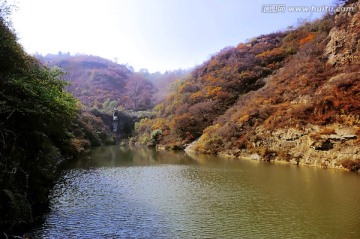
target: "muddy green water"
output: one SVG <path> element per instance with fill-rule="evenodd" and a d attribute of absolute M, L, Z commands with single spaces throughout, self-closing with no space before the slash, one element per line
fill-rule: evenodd
<path fill-rule="evenodd" d="M 204 156 L 190 157 L 183 153 L 123 148 L 116 146 L 94 149 L 90 156 L 72 163 L 54 189 L 51 201 L 51 210 L 40 227 L 30 233 L 37 238 L 360 238 L 360 175 L 341 171 L 285 165 L 276 165 L 260 162 L 241 160 L 230 160 Z"/>

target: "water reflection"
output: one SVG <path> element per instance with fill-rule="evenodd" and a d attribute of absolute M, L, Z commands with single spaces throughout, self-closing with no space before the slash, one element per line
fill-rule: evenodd
<path fill-rule="evenodd" d="M 360 210 L 357 205 L 360 199 L 359 184 L 359 175 L 336 171 L 290 166 L 281 166 L 258 162 L 238 160 L 226 160 L 214 157 L 195 155 L 189 156 L 182 152 L 157 151 L 140 148 L 134 149 L 115 146 L 95 149 L 89 156 L 68 165 L 68 170 L 53 192 L 61 195 L 52 199 L 51 211 L 42 227 L 32 233 L 41 238 L 211 238 L 357 238 L 360 232 Z"/>
<path fill-rule="evenodd" d="M 159 152 L 155 151 L 157 150 L 138 147 L 132 147 L 113 146 L 109 147 L 101 147 L 94 149 L 91 153 L 80 160 L 78 160 L 69 164 L 69 167 L 78 168 L 85 168 L 83 169 L 102 167 L 112 167 L 135 166 L 144 166 L 166 164 L 185 164 L 194 163 L 194 161 L 183 152 L 165 151 Z"/>

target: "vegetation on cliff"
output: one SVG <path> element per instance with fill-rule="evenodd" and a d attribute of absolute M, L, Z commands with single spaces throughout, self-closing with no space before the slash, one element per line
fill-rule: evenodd
<path fill-rule="evenodd" d="M 36 59 L 26 54 L 22 48 L 16 41 L 16 36 L 9 28 L 4 10 L 5 5 L 1 5 L 0 20 L 0 146 L 0 231 L 9 231 L 18 230 L 34 222 L 47 207 L 49 192 L 56 177 L 56 171 L 64 159 L 79 154 L 92 144 L 95 145 L 112 140 L 108 130 L 99 117 L 89 113 L 79 111 L 77 100 L 64 89 L 69 83 L 62 79 L 63 72 L 58 68 L 49 68 L 43 65 Z"/>
<path fill-rule="evenodd" d="M 154 141 L 153 136 L 155 131 L 162 134 L 156 134 L 156 143 L 172 148 L 183 148 L 188 144 L 199 138 L 192 148 L 196 152 L 215 154 L 229 154 L 235 156 L 254 155 L 265 160 L 281 159 L 288 161 L 313 163 L 318 158 L 324 166 L 341 166 L 354 168 L 351 163 L 356 164 L 359 160 L 356 152 L 358 148 L 360 103 L 359 92 L 359 63 L 360 15 L 358 11 L 325 15 L 321 20 L 303 23 L 298 28 L 262 36 L 234 47 L 228 47 L 194 70 L 191 76 L 178 87 L 176 93 L 169 95 L 164 102 L 156 106 L 157 117 L 153 119 L 144 119 L 137 124 L 137 140 L 143 143 Z M 358 9 L 358 3 L 353 3 L 354 9 Z M 292 131 L 297 132 L 290 137 L 286 138 Z M 295 148 L 299 144 L 306 148 Z M 321 135 L 318 139 L 313 135 Z M 332 134 L 321 133 L 326 131 Z"/>

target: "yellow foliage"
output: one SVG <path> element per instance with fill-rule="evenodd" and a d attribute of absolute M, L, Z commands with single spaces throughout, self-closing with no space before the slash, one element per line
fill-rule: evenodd
<path fill-rule="evenodd" d="M 186 89 L 186 87 L 191 85 L 191 83 L 189 82 L 185 82 L 185 83 L 181 85 L 178 89 L 179 94 L 180 93 L 183 93 L 184 89 Z"/>
<path fill-rule="evenodd" d="M 216 84 L 218 81 L 219 83 L 219 79 L 216 77 L 212 75 L 208 75 L 204 78 L 206 82 L 206 83 L 212 85 Z"/>
<path fill-rule="evenodd" d="M 245 122 L 247 122 L 250 118 L 251 117 L 247 114 L 244 115 L 237 120 L 237 122 L 241 125 Z"/>
<path fill-rule="evenodd" d="M 219 65 L 219 61 L 215 58 L 211 60 L 208 65 L 209 69 L 216 69 Z"/>
<path fill-rule="evenodd" d="M 214 124 L 216 125 L 212 125 L 206 128 L 204 131 L 205 135 L 207 132 L 207 134 L 211 134 L 220 128 L 222 126 L 219 124 Z"/>
<path fill-rule="evenodd" d="M 159 104 L 154 107 L 154 111 L 158 114 L 160 114 L 164 109 L 165 108 L 164 103 L 161 103 Z"/>
<path fill-rule="evenodd" d="M 310 41 L 313 40 L 316 34 L 314 33 L 309 33 L 306 37 L 301 39 L 299 43 L 300 43 L 301 46 Z"/>
<path fill-rule="evenodd" d="M 152 122 L 151 119 L 147 118 L 143 118 L 145 119 L 142 119 L 138 122 L 135 124 L 135 129 L 137 133 L 141 133 L 148 132 L 150 130 L 150 126 Z"/>
<path fill-rule="evenodd" d="M 284 50 L 281 48 L 274 48 L 271 50 L 269 50 L 261 53 L 255 56 L 258 58 L 261 57 L 276 57 L 281 55 L 284 54 Z"/>
<path fill-rule="evenodd" d="M 222 139 L 218 134 L 214 133 L 221 127 L 220 124 L 215 124 L 205 129 L 203 134 L 195 145 L 194 150 L 201 153 L 212 154 L 216 153 L 219 147 L 221 147 L 222 143 Z"/>
<path fill-rule="evenodd" d="M 167 119 L 163 118 L 157 118 L 152 121 L 151 129 L 152 131 L 157 129 L 161 129 L 163 131 L 167 130 L 169 127 L 168 128 L 169 123 Z"/>
<path fill-rule="evenodd" d="M 206 86 L 205 88 L 206 92 L 206 96 L 210 98 L 215 98 L 222 94 L 223 93 L 225 92 L 222 91 L 222 87 L 218 86 Z"/>
<path fill-rule="evenodd" d="M 239 50 L 248 50 L 250 47 L 247 45 L 243 43 L 239 43 L 241 44 L 238 44 L 236 48 Z"/>
<path fill-rule="evenodd" d="M 191 102 L 195 103 L 200 101 L 204 98 L 204 94 L 200 91 L 199 91 L 197 92 L 196 92 L 192 94 L 191 94 L 189 98 Z"/>

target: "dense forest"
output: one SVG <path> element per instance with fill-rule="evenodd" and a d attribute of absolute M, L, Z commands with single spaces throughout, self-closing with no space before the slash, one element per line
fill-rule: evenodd
<path fill-rule="evenodd" d="M 297 28 L 261 36 L 233 47 L 227 47 L 203 64 L 193 70 L 191 76 L 178 87 L 176 92 L 169 94 L 165 101 L 155 107 L 157 117 L 141 120 L 136 126 L 137 134 L 133 140 L 146 144 L 155 145 L 162 148 L 184 149 L 186 146 L 188 151 L 237 157 L 247 157 L 255 159 L 271 161 L 281 160 L 299 164 L 317 165 L 324 167 L 344 167 L 355 171 L 360 169 L 360 159 L 357 150 L 360 142 L 359 117 L 360 110 L 359 85 L 359 62 L 360 16 L 359 11 L 331 13 L 316 21 L 303 23 Z M 358 8 L 359 3 L 349 3 L 348 7 Z"/>

